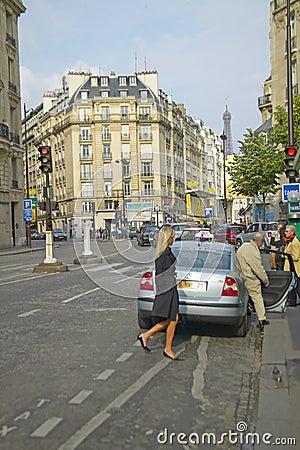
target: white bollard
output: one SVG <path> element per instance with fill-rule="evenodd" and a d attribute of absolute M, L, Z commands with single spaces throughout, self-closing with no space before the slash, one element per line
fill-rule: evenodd
<path fill-rule="evenodd" d="M 52 263 L 56 263 L 57 261 L 53 256 L 53 235 L 52 231 L 46 231 L 46 259 L 45 257 L 44 262 L 45 264 Z"/>
<path fill-rule="evenodd" d="M 84 249 L 82 255 L 83 256 L 89 256 L 93 255 L 93 252 L 91 251 L 90 244 L 90 226 L 88 223 L 84 223 L 83 227 L 84 231 Z"/>

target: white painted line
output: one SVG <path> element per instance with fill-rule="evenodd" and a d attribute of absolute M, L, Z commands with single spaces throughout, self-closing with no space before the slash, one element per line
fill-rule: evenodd
<path fill-rule="evenodd" d="M 87 291 L 83 293 L 77 295 L 68 299 L 62 301 L 62 303 L 68 303 L 83 296 L 87 295 L 100 289 L 100 287 L 96 287 L 98 288 L 95 288 L 89 291 Z"/>
<path fill-rule="evenodd" d="M 107 380 L 115 371 L 115 369 L 108 369 L 104 371 L 95 378 L 95 380 Z"/>
<path fill-rule="evenodd" d="M 80 404 L 88 398 L 93 392 L 94 391 L 85 390 L 83 390 L 80 392 L 73 398 L 69 401 L 69 404 Z"/>
<path fill-rule="evenodd" d="M 105 265 L 95 267 L 87 268 L 84 265 L 84 269 L 88 272 L 94 272 L 101 271 L 105 269 L 109 269 L 123 265 L 123 263 L 114 263 L 110 264 L 106 263 Z"/>
<path fill-rule="evenodd" d="M 144 270 L 139 272 L 138 272 L 134 275 L 126 277 L 123 278 L 114 282 L 114 284 L 119 284 L 117 283 L 125 282 L 132 279 L 137 278 L 135 279 L 139 280 L 142 274 L 145 273 L 146 270 Z"/>
<path fill-rule="evenodd" d="M 41 309 L 33 309 L 35 310 L 27 311 L 29 312 L 19 314 L 18 317 L 27 317 L 32 315 L 36 313 L 37 312 L 41 311 Z"/>
<path fill-rule="evenodd" d="M 130 358 L 133 354 L 133 353 L 128 352 L 124 352 L 120 357 L 116 359 L 116 362 L 123 362 Z"/>
<path fill-rule="evenodd" d="M 113 270 L 109 270 L 109 273 L 119 274 L 120 273 L 126 272 L 135 267 L 133 266 L 126 266 L 128 267 L 124 267 L 119 269 Z"/>
<path fill-rule="evenodd" d="M 63 419 L 64 418 L 52 417 L 44 422 L 41 426 L 34 431 L 31 435 L 33 437 L 43 438 L 47 436 L 47 434 L 55 428 Z"/>
<path fill-rule="evenodd" d="M 146 385 L 149 381 L 169 364 L 172 362 L 169 358 L 164 358 L 144 374 L 133 384 L 108 405 L 108 406 L 94 416 L 80 429 L 76 432 L 63 444 L 57 450 L 75 450 L 89 435 L 103 424 L 112 414 L 115 408 L 120 408 L 133 396 Z M 182 348 L 181 350 L 176 352 L 178 356 L 184 349 Z"/>

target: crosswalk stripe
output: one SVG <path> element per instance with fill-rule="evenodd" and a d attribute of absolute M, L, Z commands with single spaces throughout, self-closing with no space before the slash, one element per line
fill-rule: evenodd
<path fill-rule="evenodd" d="M 115 371 L 115 369 L 107 369 L 104 371 L 95 378 L 95 380 L 107 380 Z"/>
<path fill-rule="evenodd" d="M 51 432 L 63 419 L 64 418 L 53 417 L 48 419 L 43 423 L 43 424 L 34 431 L 31 435 L 33 437 L 43 438 L 47 436 L 49 432 Z"/>
<path fill-rule="evenodd" d="M 93 392 L 92 390 L 83 390 L 80 392 L 74 397 L 69 401 L 69 404 L 80 404 L 84 402 Z"/>
<path fill-rule="evenodd" d="M 116 359 L 116 362 L 124 362 L 128 359 L 134 354 L 129 352 L 124 352 L 120 357 Z"/>

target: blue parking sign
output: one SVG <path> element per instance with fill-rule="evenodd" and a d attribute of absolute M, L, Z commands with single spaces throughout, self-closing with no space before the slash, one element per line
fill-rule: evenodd
<path fill-rule="evenodd" d="M 205 218 L 208 219 L 212 218 L 213 216 L 213 209 L 211 208 L 206 208 L 205 211 Z"/>
<path fill-rule="evenodd" d="M 25 222 L 29 222 L 32 221 L 32 200 L 30 199 L 24 199 L 23 202 L 24 216 L 24 220 Z"/>

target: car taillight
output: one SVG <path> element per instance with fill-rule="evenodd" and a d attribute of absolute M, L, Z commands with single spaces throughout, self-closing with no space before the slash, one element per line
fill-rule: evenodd
<path fill-rule="evenodd" d="M 267 234 L 269 239 L 271 239 L 273 234 L 272 231 L 268 231 Z"/>
<path fill-rule="evenodd" d="M 222 296 L 238 296 L 238 287 L 236 282 L 233 278 L 226 276 L 224 285 L 223 287 Z"/>
<path fill-rule="evenodd" d="M 154 290 L 153 281 L 153 276 L 152 272 L 146 272 L 143 276 L 140 283 L 140 290 L 148 290 L 152 291 Z"/>

